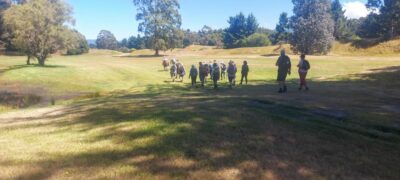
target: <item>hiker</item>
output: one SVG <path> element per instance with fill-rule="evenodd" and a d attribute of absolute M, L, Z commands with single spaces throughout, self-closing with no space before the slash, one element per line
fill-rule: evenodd
<path fill-rule="evenodd" d="M 218 82 L 220 79 L 220 68 L 217 62 L 215 60 L 214 62 L 212 71 L 213 75 L 212 73 L 212 77 L 214 84 L 214 89 L 217 89 L 218 87 Z"/>
<path fill-rule="evenodd" d="M 195 65 L 192 65 L 191 69 L 190 70 L 189 78 L 190 78 L 192 83 L 192 87 L 195 87 L 196 85 L 197 78 L 198 74 L 198 71 Z"/>
<path fill-rule="evenodd" d="M 249 69 L 248 62 L 245 60 L 243 63 L 241 73 L 242 77 L 241 75 L 241 80 L 240 85 L 242 85 L 244 78 L 245 80 L 246 86 L 248 82 L 248 77 Z"/>
<path fill-rule="evenodd" d="M 300 92 L 303 88 L 304 85 L 306 91 L 310 90 L 309 89 L 309 88 L 306 81 L 307 74 L 309 70 L 311 67 L 309 61 L 305 60 L 306 56 L 307 55 L 303 54 L 300 56 L 300 60 L 299 63 L 297 67 L 299 68 L 298 73 L 299 71 L 300 83 L 299 90 Z"/>
<path fill-rule="evenodd" d="M 175 82 L 175 80 L 177 76 L 177 65 L 174 63 L 173 63 L 170 68 L 170 73 L 172 81 L 173 82 Z"/>
<path fill-rule="evenodd" d="M 281 54 L 276 63 L 276 65 L 278 68 L 278 73 L 277 80 L 279 83 L 279 93 L 285 93 L 287 92 L 287 88 L 286 81 L 287 75 L 290 75 L 291 73 L 291 63 L 290 59 L 286 54 L 285 50 L 283 48 L 281 51 Z"/>
<path fill-rule="evenodd" d="M 230 61 L 228 65 L 227 74 L 228 72 L 229 87 L 232 88 L 232 86 L 235 86 L 235 82 L 237 70 L 236 64 L 232 61 Z"/>
<path fill-rule="evenodd" d="M 227 67 L 225 63 L 223 61 L 221 64 L 220 62 L 221 72 L 221 80 L 224 80 L 226 77 L 226 73 Z"/>
<path fill-rule="evenodd" d="M 205 81 L 207 76 L 208 70 L 206 67 L 209 67 L 204 64 L 202 63 L 204 62 L 199 62 L 199 77 L 201 82 L 201 86 L 204 87 Z"/>
<path fill-rule="evenodd" d="M 167 68 L 168 68 L 170 63 L 169 63 L 167 58 L 164 58 L 162 62 L 162 64 L 165 72 L 166 70 L 167 72 Z"/>
<path fill-rule="evenodd" d="M 212 76 L 213 72 L 212 73 L 213 69 L 213 64 L 210 60 L 208 64 L 209 68 L 208 66 L 210 76 L 210 80 L 213 80 L 213 74 Z"/>
<path fill-rule="evenodd" d="M 210 66 L 206 63 L 204 61 L 203 66 L 205 73 L 205 78 L 204 82 L 208 81 L 207 80 L 207 78 L 210 74 L 211 70 Z"/>
<path fill-rule="evenodd" d="M 184 67 L 182 63 L 178 62 L 177 65 L 177 71 L 178 79 L 181 79 L 182 83 L 184 78 L 184 77 L 186 74 L 185 68 Z"/>

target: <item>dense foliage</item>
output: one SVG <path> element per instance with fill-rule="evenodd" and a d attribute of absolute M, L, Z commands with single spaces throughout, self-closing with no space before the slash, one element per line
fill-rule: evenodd
<path fill-rule="evenodd" d="M 253 14 L 248 15 L 247 17 L 242 13 L 241 13 L 233 17 L 230 17 L 228 21 L 229 25 L 229 27 L 228 28 L 224 30 L 224 35 L 223 40 L 225 49 L 226 48 L 232 48 L 245 47 L 247 46 L 246 41 L 247 38 L 252 35 L 256 32 L 259 26 L 258 22 Z"/>
<path fill-rule="evenodd" d="M 110 31 L 106 30 L 101 30 L 97 37 L 96 44 L 98 49 L 103 49 L 116 50 L 118 47 L 118 42 L 115 37 Z"/>
<path fill-rule="evenodd" d="M 139 32 L 143 32 L 147 38 L 148 36 L 148 43 L 151 48 L 155 50 L 155 55 L 159 55 L 159 50 L 164 50 L 173 49 L 180 46 L 181 40 L 179 40 L 183 38 L 183 33 L 180 32 L 181 20 L 181 15 L 179 14 L 179 10 L 180 6 L 178 0 L 133 0 L 135 6 L 137 6 L 137 11 L 136 20 L 140 22 L 139 27 Z"/>
<path fill-rule="evenodd" d="M 11 6 L 9 9 L 4 12 L 4 24 L 7 29 L 8 37 L 10 37 L 13 45 L 20 51 L 25 53 L 28 57 L 32 57 L 36 58 L 41 66 L 44 66 L 46 60 L 50 54 L 58 50 L 66 47 L 69 37 L 64 35 L 69 34 L 70 30 L 65 24 L 74 22 L 71 14 L 72 12 L 72 8 L 62 0 L 30 0 L 29 2 L 22 5 Z"/>
<path fill-rule="evenodd" d="M 66 53 L 68 55 L 78 55 L 82 54 L 90 52 L 89 51 L 89 46 L 87 41 L 84 35 L 83 35 L 76 30 L 72 30 L 70 33 L 70 41 L 69 41 Z"/>
<path fill-rule="evenodd" d="M 293 34 L 291 39 L 291 43 L 292 49 L 296 52 L 307 54 L 327 54 L 331 48 L 334 40 L 333 34 L 334 32 L 334 22 L 331 16 L 331 4 L 330 0 L 293 0 L 294 6 L 294 15 L 292 18 L 291 22 L 293 30 Z"/>

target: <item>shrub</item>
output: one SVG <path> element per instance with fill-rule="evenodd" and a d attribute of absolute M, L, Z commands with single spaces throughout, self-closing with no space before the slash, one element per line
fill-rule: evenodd
<path fill-rule="evenodd" d="M 249 47 L 259 47 L 271 45 L 271 43 L 268 36 L 265 34 L 258 33 L 254 33 L 254 34 L 246 38 L 245 42 L 241 42 L 244 43 L 244 46 Z"/>

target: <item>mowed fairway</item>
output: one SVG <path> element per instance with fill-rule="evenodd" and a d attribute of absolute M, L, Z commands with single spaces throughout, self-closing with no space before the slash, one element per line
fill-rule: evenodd
<path fill-rule="evenodd" d="M 250 85 L 236 87 L 230 91 L 223 80 L 220 90 L 214 91 L 209 84 L 205 89 L 189 87 L 187 76 L 184 83 L 170 83 L 168 71 L 162 71 L 161 58 L 139 56 L 150 52 L 137 52 L 128 57 L 115 57 L 112 52 L 97 51 L 81 56 L 53 56 L 46 67 L 25 66 L 25 57 L 0 56 L 0 92 L 4 96 L 0 102 L 0 179 L 244 179 L 399 179 L 400 172 L 400 56 L 385 57 L 321 56 L 308 57 L 311 63 L 310 82 L 311 92 L 297 92 L 297 76 L 295 68 L 290 79 L 289 94 L 277 94 L 275 61 L 277 57 L 272 54 L 251 53 L 245 54 L 219 50 L 212 53 L 202 53 L 200 49 L 187 52 L 175 52 L 188 71 L 191 64 L 215 59 L 226 62 L 232 58 L 240 66 L 243 59 L 249 60 L 250 69 Z M 297 64 L 298 56 L 291 56 L 293 64 Z"/>

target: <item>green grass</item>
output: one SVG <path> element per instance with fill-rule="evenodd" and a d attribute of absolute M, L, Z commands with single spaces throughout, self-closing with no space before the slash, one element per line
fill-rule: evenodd
<path fill-rule="evenodd" d="M 191 47 L 194 49 L 174 51 L 187 68 L 201 60 L 235 60 L 238 64 L 244 59 L 248 59 L 251 70 L 249 85 L 228 89 L 224 81 L 220 90 L 214 92 L 210 85 L 204 89 L 191 89 L 188 84 L 189 80 L 185 78 L 185 83 L 170 83 L 168 72 L 162 71 L 161 58 L 134 56 L 151 54 L 146 51 L 137 51 L 129 57 L 113 57 L 116 53 L 95 50 L 91 54 L 79 56 L 55 56 L 50 59 L 47 67 L 23 66 L 25 58 L 0 56 L 0 92 L 9 91 L 14 99 L 40 97 L 40 103 L 27 103 L 25 108 L 17 108 L 4 101 L 0 102 L 0 159 L 0 179 L 198 179 L 390 179 L 397 179 L 400 175 L 399 163 L 400 159 L 400 83 L 398 79 L 400 72 L 400 56 L 386 57 L 309 56 L 312 67 L 310 74 L 311 92 L 296 92 L 297 76 L 295 72 L 289 79 L 290 91 L 286 96 L 277 94 L 274 80 L 276 75 L 275 56 L 261 56 L 271 54 L 271 46 L 265 54 L 256 49 L 222 51 Z M 52 98 L 56 101 L 56 106 L 50 106 Z M 334 114 L 344 114 L 342 118 L 336 118 Z M 298 59 L 292 55 L 294 65 Z"/>

